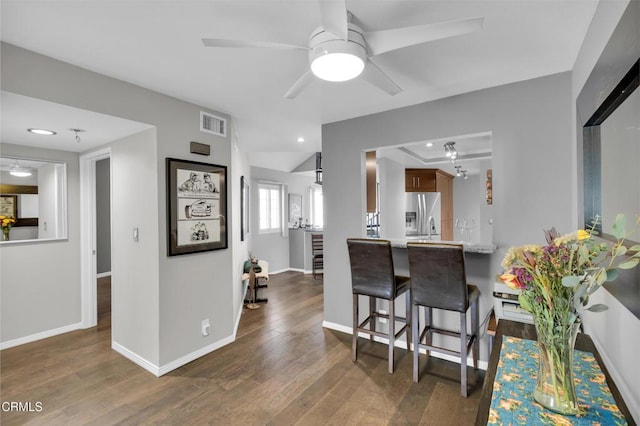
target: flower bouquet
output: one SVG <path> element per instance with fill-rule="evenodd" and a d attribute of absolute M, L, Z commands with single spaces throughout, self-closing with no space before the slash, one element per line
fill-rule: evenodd
<path fill-rule="evenodd" d="M 589 306 L 589 297 L 606 282 L 615 280 L 619 269 L 632 269 L 640 262 L 640 244 L 629 247 L 624 243 L 627 236 L 625 215 L 618 214 L 615 220 L 612 233 L 616 240 L 612 243 L 595 239 L 592 235 L 595 224 L 590 231 L 580 230 L 571 234 L 561 236 L 553 229 L 545 232 L 547 246 L 527 245 L 510 248 L 502 263 L 505 272 L 500 279 L 512 288 L 520 290 L 519 301 L 522 308 L 532 313 L 537 333 L 540 352 L 538 378 L 533 394 L 536 401 L 547 408 L 563 414 L 574 415 L 580 413 L 573 378 L 573 349 L 580 322 L 579 313 L 583 309 L 598 313 L 607 309 L 606 305 L 596 304 Z M 640 224 L 640 217 L 637 218 L 634 229 Z"/>
<path fill-rule="evenodd" d="M 10 239 L 10 231 L 12 227 L 15 223 L 16 221 L 12 216 L 8 216 L 0 215 L 0 225 L 2 229 L 3 234 L 3 238 L 6 242 Z"/>

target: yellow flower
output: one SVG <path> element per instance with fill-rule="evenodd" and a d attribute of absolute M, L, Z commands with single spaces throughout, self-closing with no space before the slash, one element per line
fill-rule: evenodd
<path fill-rule="evenodd" d="M 514 247 L 511 247 L 505 255 L 501 263 L 503 269 L 508 269 L 512 263 L 515 258 Z"/>
<path fill-rule="evenodd" d="M 584 230 L 581 229 L 577 231 L 577 238 L 578 240 L 582 240 L 589 239 L 590 237 L 590 233 Z"/>
<path fill-rule="evenodd" d="M 525 251 L 526 251 L 536 254 L 534 253 L 539 253 L 542 249 L 540 245 L 531 244 L 527 244 L 527 245 L 522 246 L 522 250 Z"/>

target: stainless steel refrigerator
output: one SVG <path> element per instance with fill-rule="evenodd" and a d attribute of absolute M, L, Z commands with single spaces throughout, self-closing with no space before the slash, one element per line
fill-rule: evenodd
<path fill-rule="evenodd" d="M 405 196 L 406 198 L 405 215 L 406 219 L 405 226 L 405 232 L 407 237 L 440 239 L 441 226 L 441 193 L 437 192 L 407 192 Z"/>

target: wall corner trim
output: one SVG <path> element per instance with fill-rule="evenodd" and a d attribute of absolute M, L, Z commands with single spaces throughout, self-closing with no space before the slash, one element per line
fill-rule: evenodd
<path fill-rule="evenodd" d="M 77 330 L 82 328 L 82 323 L 75 323 L 69 325 L 49 330 L 22 337 L 4 342 L 0 342 L 0 350 L 2 350 L 21 345 L 43 339 L 65 333 Z"/>
<path fill-rule="evenodd" d="M 158 377 L 160 376 L 160 368 L 154 364 L 130 350 L 116 342 L 112 340 L 112 349 L 131 361 Z"/>

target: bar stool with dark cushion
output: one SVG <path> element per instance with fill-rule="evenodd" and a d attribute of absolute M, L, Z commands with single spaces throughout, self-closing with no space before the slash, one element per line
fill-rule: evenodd
<path fill-rule="evenodd" d="M 357 343 L 358 333 L 367 333 L 372 341 L 374 336 L 388 338 L 389 364 L 388 371 L 393 374 L 394 368 L 394 348 L 396 338 L 406 331 L 407 351 L 410 351 L 410 323 L 411 319 L 410 278 L 395 275 L 390 242 L 386 240 L 354 239 L 347 239 L 348 249 L 350 258 L 353 299 L 353 321 L 352 358 L 355 363 L 357 359 Z M 369 296 L 369 315 L 363 322 L 359 324 L 359 295 Z M 396 317 L 394 303 L 396 297 L 406 292 L 406 317 Z M 389 327 L 388 333 L 381 332 L 376 330 L 376 318 L 387 318 Z M 381 313 L 376 307 L 376 299 L 383 299 L 389 301 L 388 314 Z M 395 331 L 395 321 L 404 323 L 399 331 Z"/>
<path fill-rule="evenodd" d="M 323 271 L 323 234 L 312 233 L 311 237 L 312 251 L 312 275 L 314 279 L 315 279 L 319 271 Z"/>
<path fill-rule="evenodd" d="M 466 283 L 466 278 L 463 246 L 459 244 L 437 243 L 419 243 L 409 242 L 407 246 L 412 290 L 412 315 L 414 350 L 413 369 L 414 383 L 419 381 L 419 348 L 426 349 L 428 358 L 430 350 L 461 357 L 461 395 L 467 398 L 467 353 L 472 348 L 474 369 L 477 369 L 479 326 L 478 300 L 479 292 L 477 287 Z M 432 323 L 432 308 L 460 312 L 460 332 L 435 327 Z M 432 333 L 443 334 L 460 338 L 460 352 L 432 345 Z M 425 329 L 420 333 L 419 318 L 419 307 L 425 307 Z M 467 311 L 471 307 L 471 333 L 467 334 Z"/>

